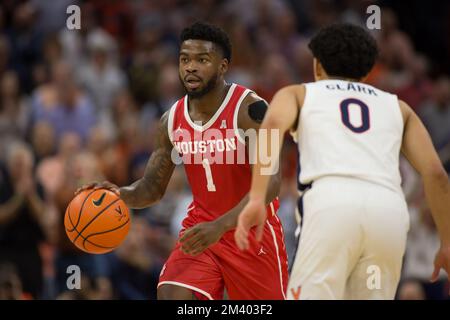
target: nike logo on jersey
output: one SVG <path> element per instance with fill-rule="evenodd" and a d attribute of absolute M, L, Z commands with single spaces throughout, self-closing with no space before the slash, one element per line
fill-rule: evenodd
<path fill-rule="evenodd" d="M 106 194 L 106 192 L 104 192 L 100 197 L 98 200 L 92 200 L 92 203 L 95 204 L 93 205 L 97 207 L 101 205 L 103 201 Z"/>

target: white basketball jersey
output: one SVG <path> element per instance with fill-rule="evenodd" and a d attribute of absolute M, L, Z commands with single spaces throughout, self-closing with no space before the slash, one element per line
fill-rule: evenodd
<path fill-rule="evenodd" d="M 401 192 L 401 181 L 399 169 L 399 157 L 404 126 L 397 96 L 383 91 L 366 84 L 339 80 L 324 80 L 305 84 L 306 88 L 305 99 L 299 116 L 298 127 L 294 137 L 298 143 L 300 155 L 300 172 L 299 179 L 300 183 L 306 185 L 325 176 L 347 176 L 370 181 Z"/>

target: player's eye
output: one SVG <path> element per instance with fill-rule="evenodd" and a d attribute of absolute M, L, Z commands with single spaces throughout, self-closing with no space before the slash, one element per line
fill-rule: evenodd
<path fill-rule="evenodd" d="M 208 61 L 208 60 L 204 58 L 201 58 L 199 59 L 200 63 L 207 63 Z"/>
<path fill-rule="evenodd" d="M 188 61 L 189 60 L 185 57 L 181 57 L 183 58 L 180 58 L 180 61 L 183 63 L 187 63 Z"/>

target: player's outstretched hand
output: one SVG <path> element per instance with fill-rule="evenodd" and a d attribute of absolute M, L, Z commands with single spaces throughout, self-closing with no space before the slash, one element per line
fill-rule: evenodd
<path fill-rule="evenodd" d="M 201 253 L 209 247 L 219 241 L 223 234 L 224 230 L 220 224 L 215 221 L 206 222 L 200 223 L 189 229 L 185 231 L 183 235 L 180 239 L 181 246 L 181 250 L 183 253 L 195 256 Z"/>
<path fill-rule="evenodd" d="M 445 270 L 447 273 L 448 279 L 450 282 L 450 245 L 441 245 L 440 249 L 439 250 L 436 255 L 434 262 L 434 269 L 433 273 L 431 277 L 431 282 L 434 282 L 438 280 L 441 268 Z M 450 296 L 450 291 L 449 294 Z"/>
<path fill-rule="evenodd" d="M 104 182 L 94 182 L 84 185 L 78 189 L 77 190 L 75 193 L 75 195 L 76 195 L 85 190 L 94 189 L 107 189 L 115 193 L 119 196 L 120 196 L 120 194 L 119 187 L 116 185 L 112 183 L 107 181 L 102 181 Z"/>
<path fill-rule="evenodd" d="M 263 233 L 264 225 L 266 218 L 266 207 L 264 201 L 254 200 L 251 199 L 244 208 L 240 215 L 239 215 L 237 227 L 235 233 L 235 240 L 239 249 L 241 250 L 245 250 L 249 248 L 249 244 L 248 235 L 249 231 L 252 227 L 256 225 L 256 240 L 261 242 Z"/>

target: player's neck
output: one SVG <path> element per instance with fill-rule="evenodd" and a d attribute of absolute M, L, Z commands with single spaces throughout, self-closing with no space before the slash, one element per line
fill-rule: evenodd
<path fill-rule="evenodd" d="M 326 76 L 328 77 L 324 77 L 321 79 L 319 80 L 339 80 L 353 82 L 362 82 L 362 79 L 357 79 L 349 78 L 334 76 Z"/>
<path fill-rule="evenodd" d="M 189 98 L 188 103 L 189 101 L 189 110 L 193 110 L 196 114 L 198 113 L 211 116 L 215 113 L 222 103 L 229 89 L 230 85 L 229 85 L 225 81 L 221 82 L 210 91 L 201 97 L 197 98 Z"/>

